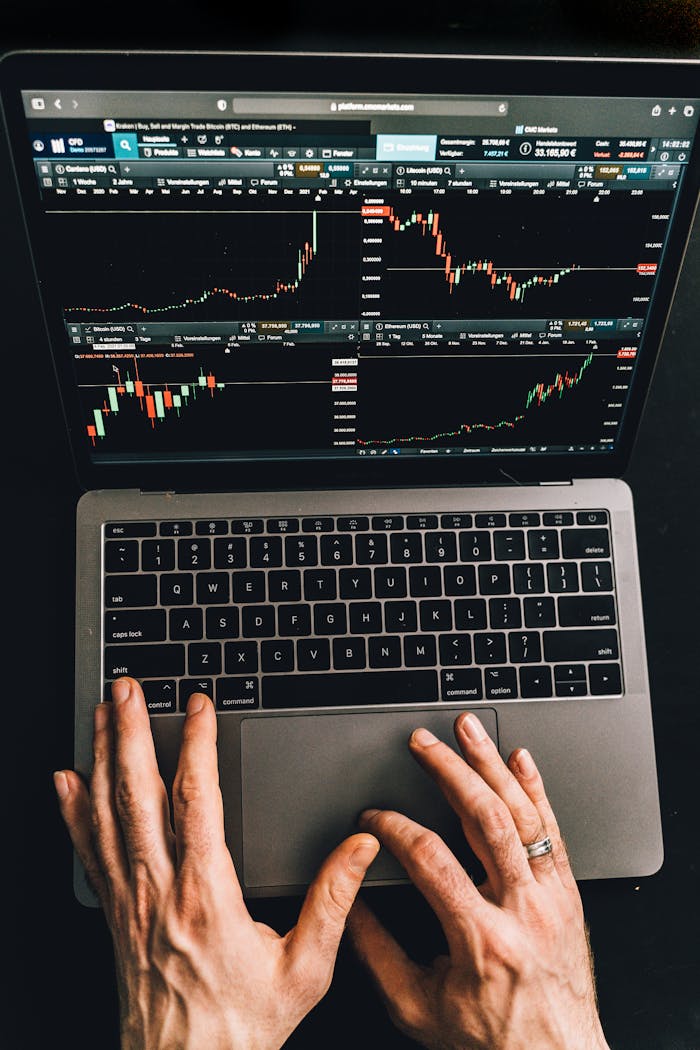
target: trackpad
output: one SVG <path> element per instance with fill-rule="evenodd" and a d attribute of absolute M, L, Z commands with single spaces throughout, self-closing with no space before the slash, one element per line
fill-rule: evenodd
<path fill-rule="evenodd" d="M 418 710 L 371 713 L 337 713 L 245 718 L 241 724 L 243 882 L 249 888 L 308 886 L 323 860 L 342 839 L 358 831 L 356 819 L 362 808 L 392 808 L 441 834 L 470 873 L 475 873 L 476 862 L 467 845 L 458 820 L 434 782 L 410 754 L 407 742 L 414 728 L 424 726 L 459 753 L 453 731 L 457 710 Z M 406 872 L 386 849 L 381 849 L 367 876 L 367 883 L 406 880 Z M 481 708 L 475 711 L 490 736 L 498 743 L 496 711 Z"/>

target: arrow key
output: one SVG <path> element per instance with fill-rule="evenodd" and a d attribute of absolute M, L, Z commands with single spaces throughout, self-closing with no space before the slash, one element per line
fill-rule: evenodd
<path fill-rule="evenodd" d="M 622 694 L 621 672 L 620 665 L 616 663 L 604 663 L 602 664 L 590 664 L 589 669 L 590 693 L 595 696 L 612 695 L 618 695 Z"/>

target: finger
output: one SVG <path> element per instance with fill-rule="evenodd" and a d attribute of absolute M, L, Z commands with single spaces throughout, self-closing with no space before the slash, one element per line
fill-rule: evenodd
<path fill-rule="evenodd" d="M 362 899 L 358 896 L 349 914 L 347 927 L 351 942 L 358 957 L 368 972 L 395 1023 L 407 1032 L 425 1031 L 428 1009 L 425 992 L 425 970 L 411 959 Z"/>
<path fill-rule="evenodd" d="M 174 821 L 178 862 L 182 865 L 192 863 L 203 872 L 213 863 L 217 865 L 223 860 L 228 864 L 230 856 L 225 839 L 223 802 L 220 788 L 217 752 L 217 723 L 214 707 L 210 699 L 203 693 L 194 693 L 189 698 L 183 730 L 181 748 L 172 790 Z"/>
<path fill-rule="evenodd" d="M 132 872 L 135 865 L 143 866 L 154 879 L 172 872 L 173 840 L 167 795 L 158 767 L 148 712 L 140 684 L 135 679 L 121 678 L 112 684 L 114 747 L 114 786 L 116 806 L 126 847 L 127 856 Z"/>
<path fill-rule="evenodd" d="M 91 830 L 95 849 L 106 883 L 111 886 L 122 885 L 128 880 L 129 869 L 115 801 L 114 778 L 114 747 L 112 711 L 112 703 L 100 703 L 95 707 L 93 723 L 93 767 L 90 782 Z"/>
<path fill-rule="evenodd" d="M 540 841 L 548 835 L 549 830 L 543 821 L 542 816 L 509 767 L 504 763 L 496 746 L 477 717 L 472 713 L 458 716 L 455 725 L 455 734 L 462 753 L 469 764 L 482 778 L 485 782 L 505 803 L 510 811 L 520 840 L 523 845 Z M 539 857 L 529 859 L 530 867 L 537 878 L 547 879 L 557 872 L 552 854 L 545 854 Z"/>
<path fill-rule="evenodd" d="M 490 882 L 498 895 L 531 884 L 534 878 L 510 811 L 505 803 L 467 763 L 451 748 L 424 729 L 417 729 L 409 740 L 412 753 L 436 782 L 460 820 L 467 840 L 482 864 Z"/>
<path fill-rule="evenodd" d="M 562 883 L 570 889 L 576 889 L 576 882 L 571 867 L 567 851 L 554 813 L 546 793 L 541 775 L 530 753 L 523 747 L 513 752 L 509 759 L 509 767 L 536 808 L 552 842 L 552 856 L 555 867 Z"/>
<path fill-rule="evenodd" d="M 77 774 L 69 770 L 62 770 L 54 773 L 54 784 L 58 799 L 60 811 L 76 853 L 84 869 L 88 881 L 104 906 L 108 898 L 108 892 L 97 855 L 94 848 L 91 827 L 91 808 L 90 799 L 86 786 Z"/>
<path fill-rule="evenodd" d="M 463 957 L 471 941 L 474 924 L 484 912 L 485 904 L 479 892 L 456 857 L 438 834 L 398 812 L 387 810 L 366 810 L 360 817 L 360 826 L 376 835 L 382 844 L 394 855 L 433 910 L 442 926 L 452 955 L 459 958 Z"/>
<path fill-rule="evenodd" d="M 308 977 L 312 973 L 311 982 L 315 982 L 320 994 L 326 994 L 346 920 L 368 868 L 378 853 L 380 845 L 375 837 L 367 834 L 355 834 L 344 840 L 326 859 L 309 887 L 294 929 L 288 943 L 289 966 Z"/>

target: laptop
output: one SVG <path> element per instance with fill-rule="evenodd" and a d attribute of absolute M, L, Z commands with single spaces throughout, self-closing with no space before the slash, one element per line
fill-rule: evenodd
<path fill-rule="evenodd" d="M 470 871 L 476 870 L 453 811 L 407 752 L 410 732 L 425 725 L 454 748 L 453 722 L 461 711 L 474 710 L 504 756 L 525 745 L 537 760 L 579 880 L 651 875 L 662 865 L 663 845 L 632 492 L 623 479 L 658 356 L 698 199 L 698 62 L 681 60 L 331 53 L 58 52 L 13 52 L 0 63 L 2 108 L 61 401 L 82 493 L 76 508 L 75 765 L 90 775 L 93 707 L 122 673 L 142 681 L 163 779 L 173 781 L 186 698 L 203 689 L 216 705 L 227 840 L 247 898 L 302 894 L 321 862 L 368 806 L 396 808 L 440 833 Z M 407 873 L 382 849 L 365 878 L 368 886 L 401 885 Z M 85 906 L 97 903 L 76 861 L 74 893 Z"/>

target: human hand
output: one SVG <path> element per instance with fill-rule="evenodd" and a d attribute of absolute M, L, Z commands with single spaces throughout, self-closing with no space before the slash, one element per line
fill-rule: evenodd
<path fill-rule="evenodd" d="M 75 772 L 65 769 L 54 774 L 62 814 L 75 849 L 100 900 L 112 934 L 119 991 L 122 1050 L 277 1050 L 328 990 L 346 917 L 367 869 L 380 847 L 376 839 L 366 832 L 350 836 L 329 855 L 308 890 L 296 926 L 284 936 L 250 917 L 225 840 L 216 748 L 216 715 L 211 701 L 201 693 L 190 697 L 184 722 L 181 750 L 174 782 L 172 823 L 166 789 L 159 773 L 147 709 L 139 683 L 122 678 L 112 685 L 113 702 L 96 705 L 94 720 L 94 764 L 89 790 Z"/>
<path fill-rule="evenodd" d="M 592 961 L 580 896 L 557 824 L 534 761 L 525 749 L 514 750 L 506 765 L 478 719 L 469 713 L 455 720 L 455 734 L 464 758 L 420 728 L 410 737 L 411 752 L 438 785 L 459 818 L 467 841 L 485 869 L 486 881 L 477 888 L 440 836 L 393 810 L 365 810 L 359 826 L 373 833 L 398 860 L 434 911 L 443 928 L 449 952 L 425 967 L 412 960 L 359 897 L 349 915 L 348 928 L 353 945 L 377 986 L 395 1025 L 412 1039 L 434 1050 L 609 1050 L 598 1015 Z M 553 852 L 528 860 L 523 844 L 536 842 L 547 836 L 552 840 Z"/>

